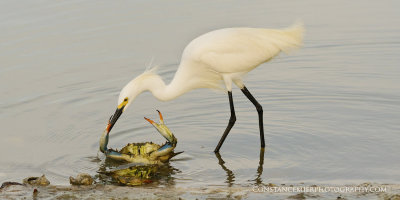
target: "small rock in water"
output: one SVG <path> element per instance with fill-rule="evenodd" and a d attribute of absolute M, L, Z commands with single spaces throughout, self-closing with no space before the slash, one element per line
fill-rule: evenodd
<path fill-rule="evenodd" d="M 46 186 L 50 184 L 49 180 L 45 177 L 45 175 L 40 176 L 42 177 L 30 177 L 23 179 L 23 183 L 29 185 L 42 186 Z"/>
<path fill-rule="evenodd" d="M 70 184 L 73 185 L 92 185 L 93 183 L 93 179 L 89 174 L 85 173 L 80 173 L 82 174 L 78 174 L 76 178 L 70 177 Z"/>

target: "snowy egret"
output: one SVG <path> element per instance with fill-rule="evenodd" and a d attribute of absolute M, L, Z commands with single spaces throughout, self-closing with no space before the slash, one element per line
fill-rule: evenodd
<path fill-rule="evenodd" d="M 180 64 L 173 79 L 167 86 L 160 76 L 155 73 L 154 70 L 148 70 L 131 81 L 121 90 L 118 101 L 118 105 L 114 115 L 111 117 L 107 127 L 109 133 L 120 116 L 134 100 L 138 95 L 145 91 L 150 91 L 158 100 L 165 101 L 172 100 L 189 91 L 199 88 L 206 88 L 215 89 L 222 88 L 220 83 L 224 83 L 228 95 L 231 114 L 229 122 L 218 144 L 214 151 L 218 153 L 224 141 L 236 120 L 232 95 L 232 83 L 239 87 L 244 94 L 254 105 L 258 113 L 261 148 L 265 147 L 263 123 L 263 110 L 261 106 L 245 86 L 243 82 L 243 76 L 261 64 L 266 62 L 278 55 L 281 51 L 285 52 L 300 47 L 302 43 L 304 29 L 303 25 L 299 23 L 284 29 L 242 28 L 229 28 L 212 31 L 196 38 L 187 45 L 183 52 Z"/>

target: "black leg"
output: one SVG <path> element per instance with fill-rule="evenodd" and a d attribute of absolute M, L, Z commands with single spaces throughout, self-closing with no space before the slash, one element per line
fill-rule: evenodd
<path fill-rule="evenodd" d="M 217 146 L 214 151 L 215 153 L 219 152 L 220 149 L 223 143 L 230 131 L 234 124 L 235 124 L 236 118 L 233 102 L 232 93 L 233 92 L 229 91 L 228 92 L 230 107 L 231 114 L 229 122 L 227 127 L 223 134 L 223 135 L 220 140 Z"/>
<path fill-rule="evenodd" d="M 259 119 L 260 138 L 260 140 L 262 149 L 263 148 L 265 147 L 264 131 L 263 122 L 263 111 L 262 107 L 256 100 L 252 95 L 247 89 L 245 86 L 243 89 L 241 89 L 245 96 L 253 103 L 257 110 Z"/>

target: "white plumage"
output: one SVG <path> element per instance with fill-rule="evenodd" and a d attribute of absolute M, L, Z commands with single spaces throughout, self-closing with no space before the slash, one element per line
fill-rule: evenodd
<path fill-rule="evenodd" d="M 207 33 L 198 37 L 189 43 L 183 52 L 180 65 L 173 79 L 169 85 L 165 85 L 161 78 L 153 70 L 147 71 L 137 77 L 128 83 L 123 89 L 120 94 L 118 104 L 120 104 L 127 96 L 130 100 L 125 108 L 126 109 L 136 96 L 147 90 L 151 91 L 156 98 L 163 101 L 167 101 L 175 98 L 191 90 L 198 88 L 220 88 L 220 81 L 224 81 L 227 90 L 232 91 L 232 81 L 240 88 L 243 88 L 242 76 L 261 64 L 268 61 L 276 56 L 282 51 L 286 52 L 301 47 L 304 29 L 303 24 L 296 24 L 288 28 L 279 30 L 275 29 L 245 28 L 229 28 L 217 30 Z"/>
<path fill-rule="evenodd" d="M 225 88 L 228 92 L 231 115 L 228 125 L 214 152 L 218 152 L 226 137 L 236 121 L 232 93 L 232 83 L 238 86 L 249 100 L 253 103 L 257 110 L 259 118 L 261 148 L 265 147 L 263 124 L 263 112 L 262 107 L 251 94 L 245 86 L 242 79 L 244 75 L 261 64 L 270 60 L 279 54 L 281 51 L 286 52 L 301 47 L 304 29 L 302 24 L 297 24 L 288 28 L 279 30 L 271 29 L 249 28 L 231 28 L 216 30 L 200 36 L 189 43 L 183 52 L 180 65 L 173 79 L 170 84 L 166 85 L 160 76 L 156 74 L 154 70 L 147 71 L 137 77 L 128 83 L 122 90 L 119 97 L 117 110 L 110 120 L 107 130 L 109 132 L 124 110 L 125 111 L 138 95 L 145 91 L 149 91 L 158 99 L 162 101 L 167 101 L 175 98 L 191 90 L 198 88 L 210 88 L 212 89 L 221 88 L 221 83 L 225 83 Z"/>

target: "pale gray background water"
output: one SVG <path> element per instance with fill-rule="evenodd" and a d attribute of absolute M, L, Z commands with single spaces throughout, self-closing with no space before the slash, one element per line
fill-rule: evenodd
<path fill-rule="evenodd" d="M 301 1 L 172 1 L 1 1 L 0 9 L 0 181 L 18 181 L 27 176 L 46 174 L 54 184 L 68 184 L 67 177 L 82 172 L 96 174 L 104 159 L 98 151 L 98 141 L 109 117 L 115 109 L 120 89 L 130 80 L 145 70 L 154 57 L 153 65 L 158 65 L 160 74 L 168 81 L 174 76 L 184 46 L 200 34 L 219 28 L 240 26 L 282 28 L 292 24 L 297 19 L 303 19 L 307 29 L 304 48 L 290 55 L 283 55 L 251 72 L 246 82 L 249 89 L 264 107 L 265 128 L 267 145 L 262 175 L 258 179 L 259 143 L 257 113 L 252 105 L 236 87 L 233 91 L 238 121 L 220 151 L 225 163 L 226 171 L 220 166 L 213 151 L 228 121 L 229 109 L 227 95 L 204 89 L 189 93 L 171 102 L 159 102 L 149 93 L 142 94 L 120 119 L 111 134 L 110 147 L 120 148 L 128 142 L 154 141 L 162 143 L 163 139 L 142 117 L 157 118 L 155 108 L 163 112 L 167 124 L 179 140 L 177 150 L 186 151 L 170 163 L 175 172 L 158 186 L 174 184 L 181 187 L 192 187 L 235 184 L 248 185 L 261 181 L 265 183 L 315 183 L 340 184 L 370 181 L 384 183 L 399 183 L 400 177 L 400 65 L 400 5 L 398 1 Z"/>

